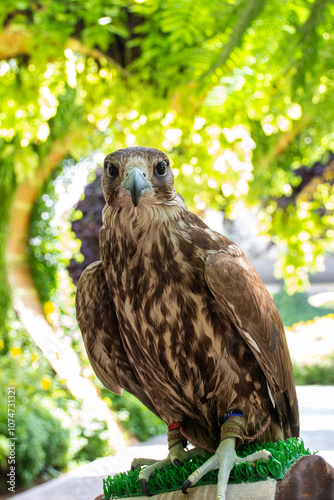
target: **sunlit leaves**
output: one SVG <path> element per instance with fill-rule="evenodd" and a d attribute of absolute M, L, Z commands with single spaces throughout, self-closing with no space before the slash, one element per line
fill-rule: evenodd
<path fill-rule="evenodd" d="M 31 147 L 27 147 L 27 148 L 19 150 L 15 157 L 15 163 L 14 163 L 16 178 L 19 183 L 34 175 L 34 171 L 35 171 L 39 163 L 39 156 Z"/>
<path fill-rule="evenodd" d="M 326 152 L 334 149 L 333 123 L 334 119 L 334 46 L 331 34 L 333 6 L 326 2 L 248 2 L 232 0 L 223 4 L 217 0 L 207 3 L 197 0 L 126 2 L 98 0 L 78 2 L 61 0 L 31 4 L 23 2 L 0 6 L 0 19 L 6 20 L 3 42 L 13 33 L 13 57 L 8 56 L 0 62 L 0 135 L 11 149 L 9 158 L 16 159 L 15 170 L 19 183 L 32 174 L 53 152 L 55 142 L 76 159 L 98 147 L 105 153 L 120 147 L 136 145 L 162 148 L 170 155 L 177 186 L 191 208 L 201 211 L 208 206 L 224 210 L 227 216 L 236 217 L 241 205 L 262 207 L 270 216 L 266 223 L 267 234 L 276 234 L 276 241 L 284 241 L 292 252 L 298 251 L 307 269 L 312 267 L 302 250 L 293 248 L 294 242 L 285 234 L 287 223 L 281 228 L 275 206 L 283 196 L 282 215 L 296 225 L 298 221 L 294 192 L 301 180 L 298 169 L 326 159 Z M 318 206 L 308 212 L 307 219 L 316 223 L 314 213 L 328 210 L 330 193 L 320 195 L 317 190 L 309 199 Z M 329 249 L 326 226 L 321 221 L 313 255 L 319 255 Z"/>

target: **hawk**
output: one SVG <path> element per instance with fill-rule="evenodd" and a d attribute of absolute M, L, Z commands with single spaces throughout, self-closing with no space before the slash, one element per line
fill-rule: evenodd
<path fill-rule="evenodd" d="M 90 264 L 83 273 L 78 284 L 76 298 L 77 317 L 89 358 L 96 374 L 106 388 L 120 396 L 123 388 L 131 393 L 167 424 L 169 453 L 165 460 L 155 462 L 139 459 L 134 461 L 134 466 L 150 465 L 140 471 L 140 479 L 144 493 L 149 494 L 146 483 L 152 472 L 170 462 L 179 467 L 183 459 L 199 453 L 203 449 L 212 449 L 215 454 L 188 478 L 183 487 L 184 492 L 210 470 L 218 469 L 217 498 L 224 499 L 229 475 L 234 463 L 269 459 L 269 453 L 263 450 L 243 459 L 236 456 L 235 448 L 250 438 L 273 441 L 299 435 L 298 406 L 290 358 L 281 318 L 267 290 L 243 252 L 228 238 L 211 230 L 202 220 L 188 210 L 181 196 L 175 192 L 173 175 L 167 155 L 157 149 L 133 147 L 114 151 L 105 158 L 102 185 L 106 204 L 103 210 L 103 224 L 99 235 L 101 261 Z M 190 451 L 185 451 L 186 439 L 198 446 Z"/>

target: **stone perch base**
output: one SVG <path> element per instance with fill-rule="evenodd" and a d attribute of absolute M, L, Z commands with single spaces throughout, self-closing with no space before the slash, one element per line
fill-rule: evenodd
<path fill-rule="evenodd" d="M 226 497 L 226 500 L 334 500 L 334 469 L 320 456 L 304 456 L 298 460 L 281 481 L 277 481 L 273 479 L 251 483 L 229 484 Z M 216 485 L 208 485 L 188 489 L 188 494 L 186 497 L 180 490 L 172 492 L 162 493 L 148 497 L 144 496 L 136 497 L 136 500 L 146 500 L 149 498 L 152 500 L 216 500 Z M 103 500 L 103 494 L 98 496 L 95 500 Z M 123 500 L 133 500 L 134 497 L 129 497 Z"/>

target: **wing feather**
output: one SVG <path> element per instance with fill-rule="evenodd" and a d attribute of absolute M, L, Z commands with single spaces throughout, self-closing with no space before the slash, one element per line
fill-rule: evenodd
<path fill-rule="evenodd" d="M 267 380 L 269 395 L 273 401 L 280 416 L 284 433 L 286 437 L 299 435 L 299 420 L 297 399 L 290 357 L 282 321 L 279 313 L 269 293 L 254 269 L 242 252 L 234 245 L 222 250 L 211 254 L 207 257 L 205 267 L 206 281 L 213 295 L 225 310 L 229 310 L 231 317 L 257 361 Z"/>
<path fill-rule="evenodd" d="M 105 278 L 101 262 L 95 262 L 87 267 L 81 276 L 77 287 L 76 302 L 77 320 L 82 333 L 88 357 L 97 376 L 105 387 L 116 394 L 121 395 L 123 388 L 134 395 L 153 412 L 157 413 L 152 403 L 138 382 L 128 358 L 121 339 L 118 328 L 118 322 L 113 302 Z"/>

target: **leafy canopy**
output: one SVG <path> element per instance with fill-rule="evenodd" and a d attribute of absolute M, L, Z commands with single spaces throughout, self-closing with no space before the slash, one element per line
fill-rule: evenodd
<path fill-rule="evenodd" d="M 320 270 L 324 254 L 333 249 L 334 201 L 333 185 L 334 165 L 329 153 L 334 147 L 333 121 L 334 109 L 333 77 L 334 44 L 332 30 L 334 7 L 330 1 L 234 0 L 204 2 L 200 0 L 127 0 L 44 0 L 38 1 L 14 0 L 0 4 L 0 77 L 0 148 L 1 164 L 12 162 L 18 184 L 34 174 L 37 168 L 45 168 L 55 153 L 61 159 L 68 154 L 77 159 L 98 147 L 105 153 L 123 146 L 144 145 L 164 149 L 170 154 L 179 189 L 192 209 L 201 211 L 207 206 L 223 209 L 228 217 L 235 218 L 244 206 L 257 207 L 261 232 L 280 247 L 277 274 L 283 276 L 291 290 L 300 289 L 307 284 L 308 271 Z M 315 176 L 310 169 L 317 161 L 323 166 Z M 10 176 L 1 175 L 3 182 L 10 182 Z"/>

